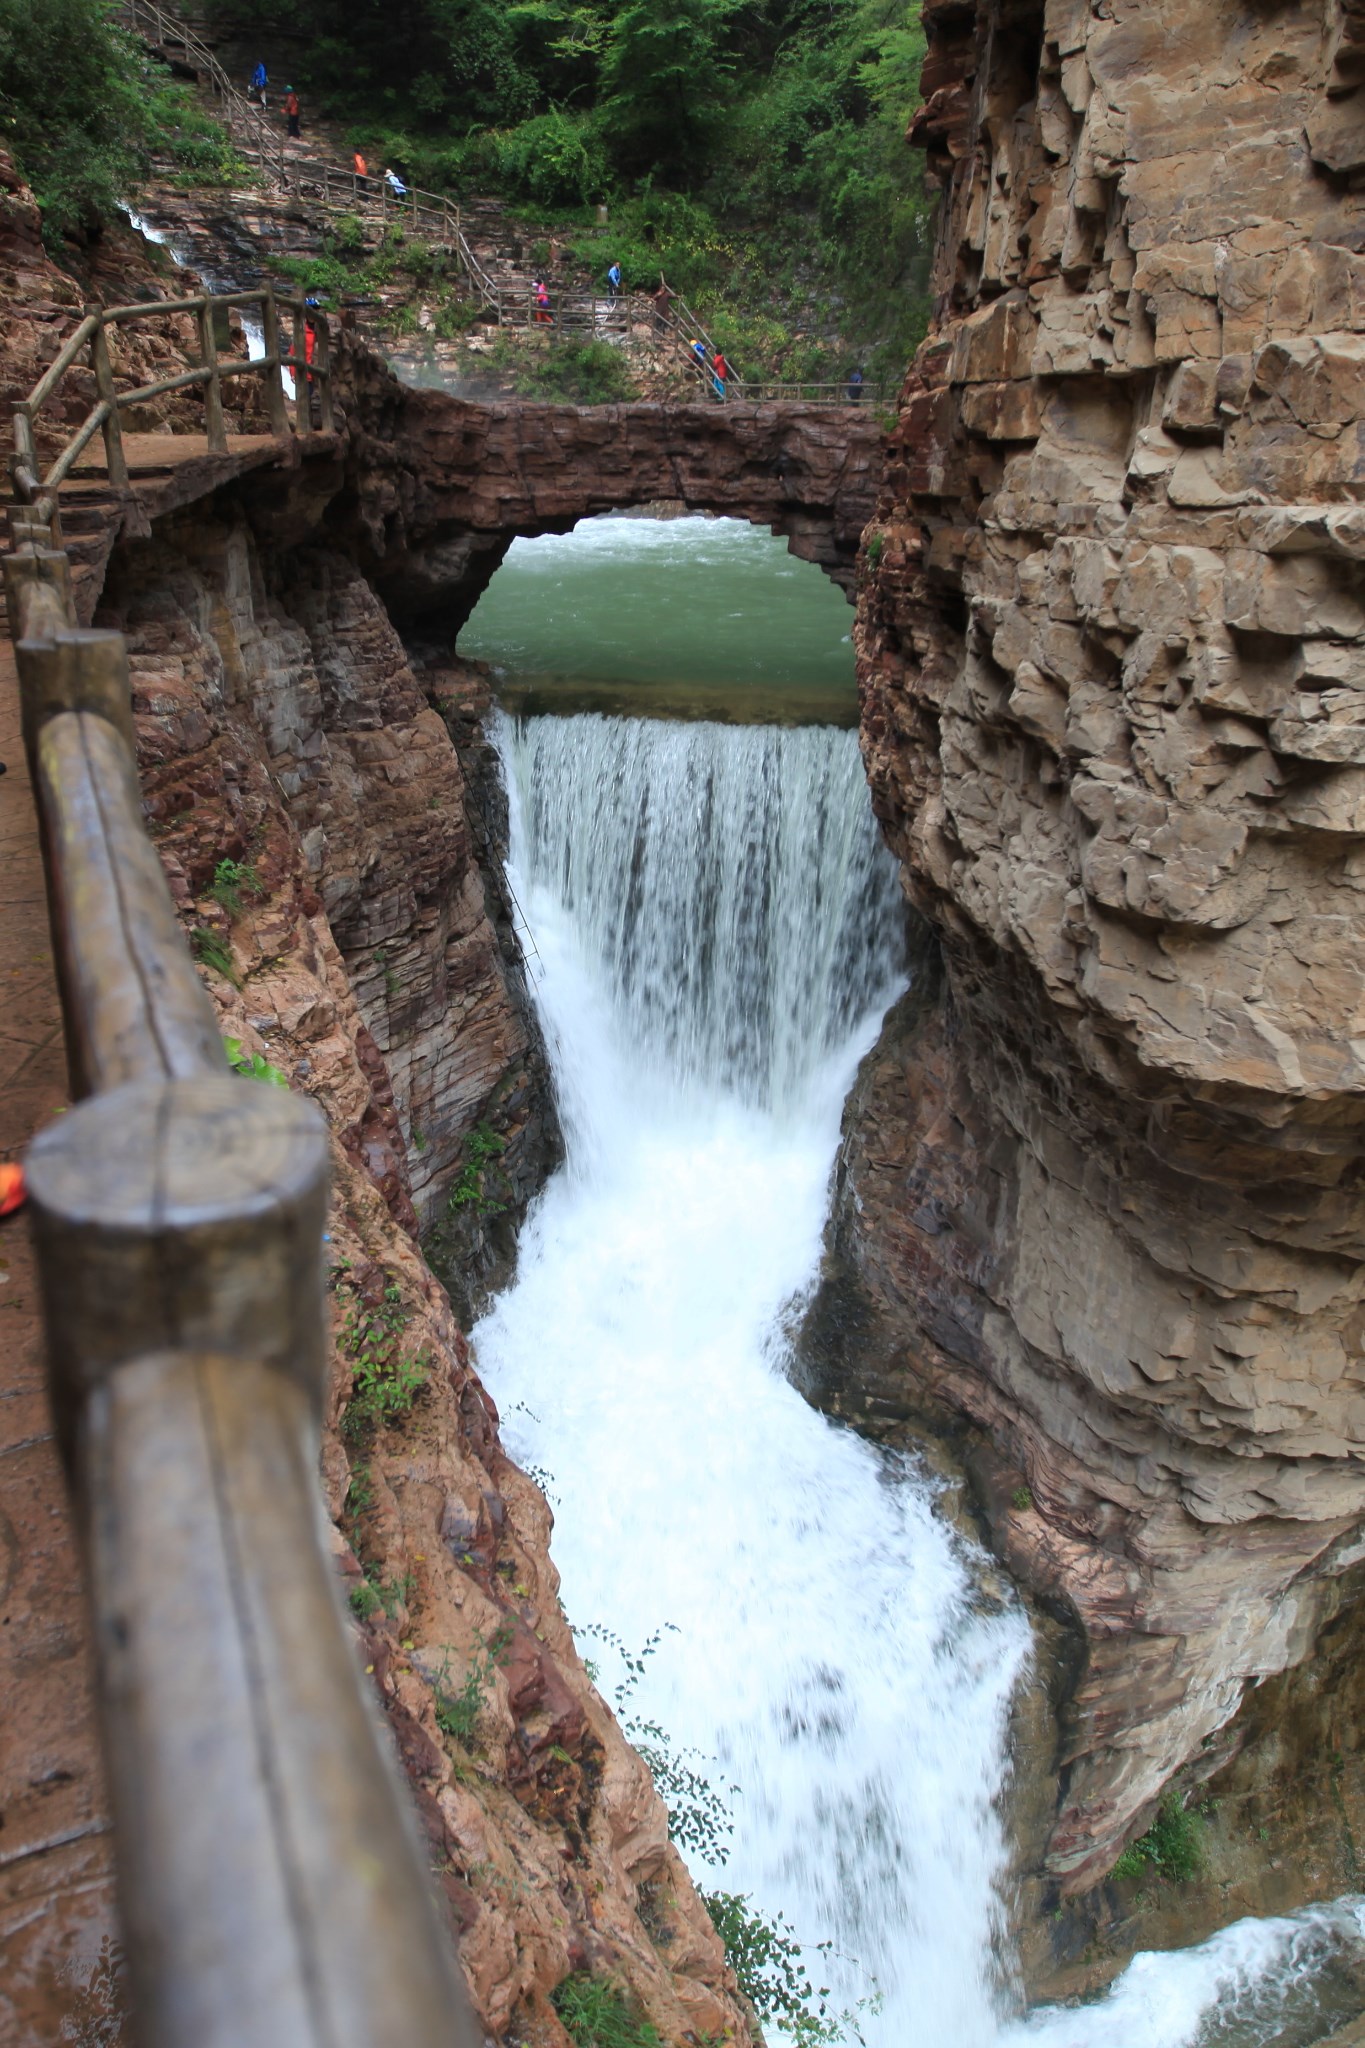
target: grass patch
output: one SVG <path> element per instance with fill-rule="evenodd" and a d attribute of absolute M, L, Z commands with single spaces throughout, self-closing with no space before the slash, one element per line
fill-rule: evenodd
<path fill-rule="evenodd" d="M 265 888 L 253 864 L 223 857 L 216 865 L 209 893 L 232 919 L 241 913 L 243 892 L 258 898 L 265 894 Z"/>
<path fill-rule="evenodd" d="M 486 1123 L 479 1123 L 464 1139 L 461 1150 L 461 1168 L 451 1185 L 447 1200 L 447 1213 L 453 1216 L 463 1211 L 471 1211 L 479 1216 L 491 1217 L 502 1213 L 507 1205 L 497 1199 L 488 1186 L 488 1176 L 493 1164 L 506 1150 L 506 1141 Z"/>
<path fill-rule="evenodd" d="M 288 1077 L 279 1067 L 272 1064 L 262 1054 L 248 1055 L 241 1040 L 231 1037 L 224 1037 L 223 1044 L 228 1063 L 233 1070 L 244 1077 L 265 1083 L 287 1088 L 289 1084 Z"/>
<path fill-rule="evenodd" d="M 663 2048 L 661 2037 L 623 1986 L 614 1979 L 577 1973 L 562 1981 L 550 1998 L 575 2048 Z"/>
<path fill-rule="evenodd" d="M 1131 1881 L 1147 1876 L 1153 1871 L 1170 1883 L 1185 1883 L 1200 1873 L 1204 1859 L 1202 1835 L 1203 1825 L 1199 1814 L 1185 1806 L 1179 1793 L 1172 1788 L 1165 1794 L 1156 1818 L 1149 1829 L 1123 1851 L 1112 1868 L 1111 1877 L 1119 1881 Z"/>
<path fill-rule="evenodd" d="M 240 985 L 231 953 L 224 941 L 212 930 L 202 926 L 193 928 L 190 935 L 191 948 L 196 961 L 236 986 Z"/>
<path fill-rule="evenodd" d="M 467 1748 L 473 1744 L 487 1693 L 495 1672 L 503 1662 L 511 1641 L 510 1629 L 498 1629 L 487 1644 L 477 1635 L 475 1653 L 459 1689 L 452 1689 L 448 1653 L 435 1682 L 435 1714 L 438 1726 L 443 1734 Z"/>
<path fill-rule="evenodd" d="M 368 1436 L 375 1428 L 396 1422 L 409 1412 L 429 1378 L 430 1358 L 425 1352 L 411 1358 L 405 1355 L 401 1341 L 411 1316 L 402 1307 L 401 1289 L 391 1282 L 385 1289 L 382 1302 L 373 1308 L 356 1298 L 344 1324 L 340 1348 L 353 1363 L 352 1392 L 341 1417 L 342 1434 L 353 1442 Z"/>

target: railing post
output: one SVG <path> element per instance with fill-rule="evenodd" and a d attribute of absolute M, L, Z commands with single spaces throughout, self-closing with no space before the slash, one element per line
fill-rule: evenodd
<path fill-rule="evenodd" d="M 316 321 L 315 367 L 318 381 L 320 430 L 324 433 L 334 432 L 335 418 L 333 406 L 329 324 L 325 315 L 319 315 Z"/>
<path fill-rule="evenodd" d="M 204 389 L 206 434 L 209 452 L 225 455 L 228 445 L 221 396 L 216 335 L 214 329 L 213 310 L 206 296 L 197 313 L 201 363 L 210 373 Z"/>
<path fill-rule="evenodd" d="M 102 429 L 106 456 L 107 473 L 111 488 L 118 491 L 129 490 L 130 481 L 123 448 L 121 428 L 118 416 L 117 396 L 103 320 L 100 318 L 91 341 L 92 361 L 98 399 L 109 407 Z"/>
<path fill-rule="evenodd" d="M 306 436 L 311 430 L 311 397 L 307 355 L 307 315 L 304 301 L 302 295 L 291 302 L 292 351 L 295 395 L 294 400 L 294 419 L 296 432 Z"/>
<path fill-rule="evenodd" d="M 266 405 L 272 432 L 279 437 L 289 432 L 289 426 L 282 372 L 281 341 L 278 313 L 273 290 L 267 288 L 263 306 L 263 334 L 267 367 L 264 371 Z"/>

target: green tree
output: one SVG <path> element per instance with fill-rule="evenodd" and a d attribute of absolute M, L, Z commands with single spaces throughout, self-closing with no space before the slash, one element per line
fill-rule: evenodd
<path fill-rule="evenodd" d="M 616 14 L 602 65 L 600 117 L 607 144 L 623 169 L 633 173 L 678 174 L 705 151 L 730 96 L 733 63 L 723 46 L 726 29 L 738 0 L 633 0 Z"/>
<path fill-rule="evenodd" d="M 140 61 L 127 37 L 110 22 L 103 0 L 0 0 L 0 120 L 19 169 L 34 189 L 42 214 L 45 239 L 54 247 L 67 231 L 95 227 L 137 184 L 148 132 L 147 95 Z"/>

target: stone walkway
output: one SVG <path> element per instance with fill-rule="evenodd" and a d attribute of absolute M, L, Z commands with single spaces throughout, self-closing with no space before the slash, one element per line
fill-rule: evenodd
<path fill-rule="evenodd" d="M 61 2042 L 114 2042 L 116 1930 L 106 1803 L 92 1698 L 87 1620 L 77 1551 L 45 1394 L 42 1332 L 27 1221 L 23 1212 L 0 1222 L 0 1729 L 0 2042 L 7 2048 L 43 2048 Z M 33 1132 L 67 1103 L 65 1060 L 35 816 L 19 734 L 17 678 L 10 641 L 0 633 L 0 756 L 9 768 L 0 783 L 0 1161 L 16 1160 Z"/>

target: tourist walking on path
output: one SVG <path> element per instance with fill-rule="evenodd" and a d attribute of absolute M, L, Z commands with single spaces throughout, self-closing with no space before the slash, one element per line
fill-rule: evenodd
<path fill-rule="evenodd" d="M 537 324 L 552 325 L 553 321 L 547 286 L 543 280 L 536 280 L 533 285 L 535 304 L 535 318 Z"/>
<path fill-rule="evenodd" d="M 385 168 L 384 179 L 394 196 L 401 199 L 407 196 L 407 188 L 404 182 L 392 168 Z"/>
<path fill-rule="evenodd" d="M 712 372 L 714 388 L 718 399 L 724 402 L 726 395 L 726 387 L 729 371 L 729 367 L 722 351 L 717 349 L 712 364 Z"/>
<path fill-rule="evenodd" d="M 621 288 L 622 274 L 619 262 L 613 261 L 607 272 L 607 280 L 609 288 L 609 303 L 614 308 Z"/>
<path fill-rule="evenodd" d="M 287 121 L 287 135 L 298 140 L 301 136 L 300 113 L 300 102 L 294 89 L 291 85 L 288 89 L 284 105 Z"/>
<path fill-rule="evenodd" d="M 259 60 L 252 75 L 249 96 L 253 99 L 257 99 L 262 109 L 267 110 L 267 97 L 268 77 L 266 64 Z"/>
<path fill-rule="evenodd" d="M 661 270 L 659 286 L 651 295 L 655 313 L 656 326 L 661 331 L 665 331 L 669 323 L 668 305 L 676 295 L 667 285 Z"/>
<path fill-rule="evenodd" d="M 698 337 L 691 345 L 691 354 L 698 371 L 705 377 L 707 366 L 706 348 L 703 341 Z"/>
<path fill-rule="evenodd" d="M 856 404 L 861 401 L 864 378 L 860 368 L 855 367 L 848 376 L 847 393 L 849 403 Z"/>
<path fill-rule="evenodd" d="M 353 168 L 357 181 L 359 193 L 364 194 L 368 192 L 368 170 L 367 161 L 358 147 L 353 154 Z"/>

